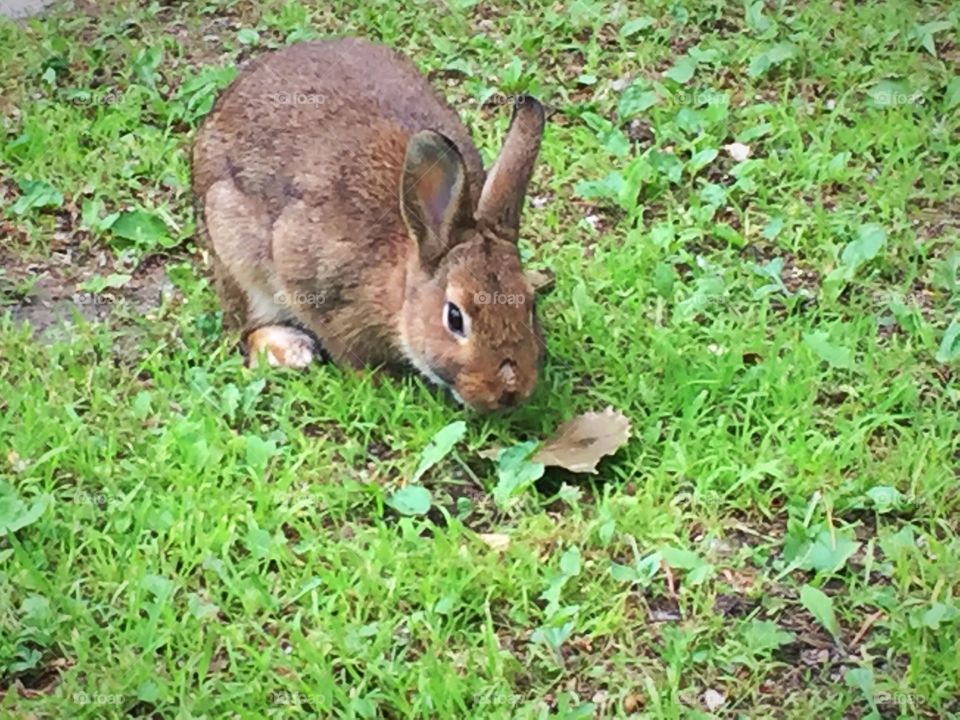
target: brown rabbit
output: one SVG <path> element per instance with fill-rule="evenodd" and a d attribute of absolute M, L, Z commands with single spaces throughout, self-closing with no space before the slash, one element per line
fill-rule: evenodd
<path fill-rule="evenodd" d="M 500 156 L 486 177 L 477 151 L 457 114 L 437 96 L 413 64 L 392 50 L 357 38 L 298 44 L 264 56 L 243 71 L 222 96 L 199 130 L 193 150 L 193 184 L 212 254 L 218 290 L 229 321 L 244 328 L 243 340 L 250 363 L 264 355 L 272 365 L 308 366 L 317 350 L 313 338 L 334 361 L 354 366 L 408 364 L 473 408 L 491 410 L 520 403 L 533 393 L 543 347 L 533 308 L 533 289 L 523 275 L 517 247 L 520 214 L 544 129 L 544 108 L 534 98 L 518 98 Z"/>

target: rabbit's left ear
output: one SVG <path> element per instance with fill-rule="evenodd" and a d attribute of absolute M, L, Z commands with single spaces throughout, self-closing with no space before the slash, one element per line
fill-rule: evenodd
<path fill-rule="evenodd" d="M 417 240 L 422 264 L 429 269 L 434 268 L 458 240 L 457 228 L 472 226 L 470 197 L 463 159 L 455 144 L 442 134 L 428 130 L 414 134 L 408 142 L 402 177 L 400 205 L 402 215 L 410 233 Z"/>
<path fill-rule="evenodd" d="M 518 238 L 521 213 L 528 184 L 532 175 L 545 127 L 545 113 L 542 105 L 535 99 L 529 96 L 521 96 L 515 100 L 514 112 L 499 156 L 487 177 L 480 196 L 476 217 L 478 224 L 494 228 L 514 239 Z"/>

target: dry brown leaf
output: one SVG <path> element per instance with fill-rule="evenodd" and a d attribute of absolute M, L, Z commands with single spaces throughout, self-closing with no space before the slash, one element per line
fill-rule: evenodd
<path fill-rule="evenodd" d="M 555 275 L 550 269 L 545 270 L 526 270 L 524 274 L 533 287 L 535 293 L 545 292 L 551 289 L 555 282 Z"/>
<path fill-rule="evenodd" d="M 752 591 L 756 583 L 756 573 L 747 570 L 735 571 L 728 569 L 724 569 L 722 573 L 723 577 L 736 592 L 744 593 Z"/>
<path fill-rule="evenodd" d="M 628 418 L 621 413 L 608 406 L 603 412 L 587 412 L 572 419 L 561 425 L 554 434 L 533 457 L 531 461 L 550 466 L 559 466 L 576 473 L 597 473 L 596 465 L 602 457 L 612 454 L 628 441 L 630 434 L 630 424 Z"/>
<path fill-rule="evenodd" d="M 478 453 L 481 458 L 490 460 L 497 461 L 500 451 L 501 453 L 502 448 L 498 446 L 493 446 L 493 447 L 483 450 Z"/>
<path fill-rule="evenodd" d="M 624 711 L 631 714 L 645 707 L 646 703 L 646 698 L 641 692 L 634 692 L 626 697 L 623 702 L 623 707 Z"/>
<path fill-rule="evenodd" d="M 33 699 L 52 694 L 60 684 L 62 673 L 75 665 L 75 661 L 65 658 L 54 658 L 44 666 L 38 669 L 31 679 L 31 687 L 26 687 L 19 678 L 13 681 L 12 689 L 23 698 Z M 0 700 L 5 696 L 0 691 Z"/>
<path fill-rule="evenodd" d="M 498 533 L 480 533 L 476 536 L 494 551 L 499 552 L 504 552 L 509 549 L 511 540 L 509 535 Z"/>

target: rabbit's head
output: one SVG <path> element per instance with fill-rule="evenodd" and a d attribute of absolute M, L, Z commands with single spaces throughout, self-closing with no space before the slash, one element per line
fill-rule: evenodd
<path fill-rule="evenodd" d="M 400 329 L 406 357 L 424 376 L 449 388 L 460 401 L 477 410 L 490 411 L 519 404 L 530 396 L 535 387 L 543 352 L 543 341 L 535 315 L 533 289 L 524 276 L 517 246 L 520 215 L 544 128 L 544 110 L 536 100 L 526 97 L 518 99 L 501 153 L 487 177 L 475 208 L 462 156 L 452 141 L 433 130 L 418 132 L 408 142 L 401 184 L 401 211 L 410 234 L 419 246 L 416 261 L 408 272 Z"/>

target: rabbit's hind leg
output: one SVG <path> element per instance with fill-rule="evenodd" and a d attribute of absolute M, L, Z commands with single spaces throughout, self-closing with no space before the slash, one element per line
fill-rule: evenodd
<path fill-rule="evenodd" d="M 287 367 L 302 369 L 310 365 L 317 353 L 315 342 L 308 334 L 294 327 L 283 325 L 268 325 L 255 329 L 247 335 L 245 341 L 248 366 L 255 367 L 264 359 L 270 366 Z"/>
<path fill-rule="evenodd" d="M 275 274 L 271 257 L 271 222 L 267 211 L 259 200 L 243 193 L 229 177 L 212 184 L 204 198 L 203 217 L 214 257 L 213 262 L 219 296 L 229 323 L 243 329 L 242 343 L 246 352 L 248 365 L 255 366 L 264 358 L 270 365 L 303 368 L 311 363 L 316 353 L 316 347 L 312 336 L 290 325 L 297 323 L 289 301 Z"/>

